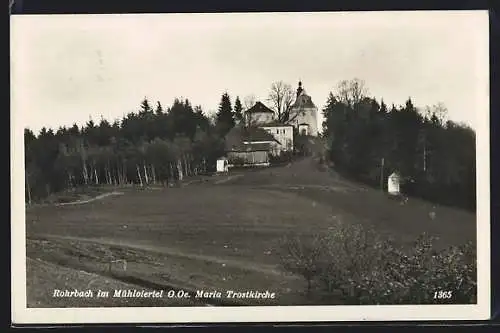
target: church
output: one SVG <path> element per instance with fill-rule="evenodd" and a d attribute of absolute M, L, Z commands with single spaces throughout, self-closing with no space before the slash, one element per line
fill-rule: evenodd
<path fill-rule="evenodd" d="M 294 127 L 299 135 L 318 136 L 318 115 L 317 117 L 318 109 L 303 87 L 301 81 L 299 81 L 297 90 L 295 100 L 290 109 L 288 120 L 284 122 L 280 122 L 276 119 L 274 111 L 270 109 L 262 103 L 258 102 L 251 108 L 245 112 L 245 122 L 247 126 L 256 126 L 268 129 L 272 134 L 274 127 Z M 280 132 L 273 131 L 277 133 L 282 133 Z"/>
<path fill-rule="evenodd" d="M 314 136 L 318 136 L 318 125 L 317 123 L 318 119 L 317 112 L 318 114 L 318 109 L 312 101 L 311 97 L 307 94 L 302 86 L 302 82 L 299 81 L 295 101 L 291 108 L 288 123 L 292 125 L 297 129 L 299 134 L 304 135 Z"/>
<path fill-rule="evenodd" d="M 317 115 L 318 109 L 312 101 L 311 97 L 307 94 L 302 86 L 302 82 L 298 82 L 295 100 L 290 109 L 288 120 L 284 122 L 279 121 L 276 117 L 275 112 L 259 101 L 258 101 L 244 113 L 244 117 L 242 123 L 236 125 L 226 136 L 226 152 L 230 160 L 236 159 L 245 160 L 248 165 L 269 165 L 269 155 L 274 156 L 278 156 L 285 152 L 292 152 L 294 149 L 294 135 L 318 136 L 318 132 Z"/>

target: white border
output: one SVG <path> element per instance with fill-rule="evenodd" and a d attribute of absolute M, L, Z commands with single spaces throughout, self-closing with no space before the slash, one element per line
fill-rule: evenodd
<path fill-rule="evenodd" d="M 331 321 L 382 321 L 431 320 L 484 320 L 490 318 L 490 234 L 489 151 L 489 51 L 487 47 L 475 66 L 478 71 L 478 88 L 483 98 L 477 106 L 476 146 L 477 150 L 477 239 L 478 269 L 478 305 L 472 305 L 368 306 L 290 306 L 244 307 L 120 308 L 36 309 L 27 309 L 26 304 L 26 272 L 24 182 L 24 168 L 23 117 L 27 116 L 27 111 L 16 108 L 17 93 L 15 85 L 11 90 L 11 186 L 12 208 L 11 219 L 12 261 L 11 265 L 12 309 L 12 322 L 16 324 L 125 323 L 183 323 L 240 322 L 298 322 Z M 488 32 L 488 11 L 473 11 L 479 18 L 478 23 L 483 25 L 484 32 Z M 485 33 L 484 45 L 489 45 L 488 33 Z M 15 73 L 11 70 L 11 82 Z"/>

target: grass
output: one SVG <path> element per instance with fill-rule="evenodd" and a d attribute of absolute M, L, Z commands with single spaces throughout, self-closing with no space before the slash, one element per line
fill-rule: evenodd
<path fill-rule="evenodd" d="M 204 182 L 194 182 L 187 186 L 175 188 L 135 189 L 119 189 L 124 195 L 114 196 L 80 205 L 33 207 L 27 210 L 28 257 L 38 257 L 48 262 L 105 276 L 108 258 L 125 258 L 129 262 L 126 274 L 121 275 L 121 281 L 135 281 L 143 285 L 150 283 L 167 288 L 174 286 L 196 289 L 277 291 L 279 304 L 307 304 L 303 279 L 280 268 L 280 238 L 288 232 L 307 235 L 330 232 L 336 221 L 365 224 L 402 243 L 409 242 L 423 232 L 427 232 L 439 238 L 438 245 L 443 247 L 475 240 L 475 214 L 444 207 L 437 207 L 437 219 L 431 220 L 428 216 L 431 204 L 411 198 L 405 206 L 390 200 L 380 193 L 315 168 L 310 160 L 305 159 L 291 165 L 247 172 L 233 171 L 229 176 L 242 175 L 225 182 L 218 182 L 225 176 L 215 176 Z M 41 284 L 28 276 L 28 285 L 41 293 L 50 294 L 52 285 Z"/>
<path fill-rule="evenodd" d="M 468 211 L 438 205 L 411 197 L 408 202 L 403 205 L 398 201 L 388 199 L 387 195 L 364 185 L 344 179 L 334 172 L 322 171 L 309 159 L 305 159 L 288 168 L 262 170 L 257 173 L 251 173 L 235 180 L 232 185 L 284 192 L 309 200 L 317 206 L 330 207 L 333 216 L 339 219 L 369 226 L 378 232 L 394 238 L 400 243 L 411 243 L 424 231 L 437 238 L 436 245 L 441 248 L 476 241 L 476 215 Z M 429 214 L 433 210 L 436 214 L 436 218 L 432 219 Z"/>
<path fill-rule="evenodd" d="M 102 307 L 135 306 L 139 307 L 160 306 L 174 306 L 201 305 L 194 302 L 188 302 L 184 300 L 180 302 L 174 299 L 170 299 L 136 298 L 138 299 L 112 297 L 113 290 L 128 289 L 147 289 L 138 285 L 124 282 L 110 276 L 105 276 L 59 265 L 39 259 L 32 259 L 28 257 L 26 265 L 27 273 L 27 278 L 31 282 L 27 284 L 27 308 L 47 308 L 84 307 Z M 53 291 L 57 289 L 60 290 L 77 290 L 81 291 L 91 290 L 94 297 L 53 297 Z M 110 291 L 110 297 L 106 298 L 97 298 L 97 290 Z"/>

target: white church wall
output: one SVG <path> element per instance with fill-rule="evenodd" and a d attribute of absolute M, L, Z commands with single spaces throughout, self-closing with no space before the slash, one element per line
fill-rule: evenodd
<path fill-rule="evenodd" d="M 292 124 L 298 125 L 304 123 L 308 125 L 308 134 L 314 136 L 318 135 L 317 112 L 317 108 L 301 108 L 300 110 L 296 109 L 292 109 L 292 116 L 298 112 L 299 114 L 292 120 Z"/>
<path fill-rule="evenodd" d="M 262 128 L 275 137 L 281 144 L 280 149 L 284 151 L 289 151 L 293 150 L 293 126 L 262 126 Z"/>

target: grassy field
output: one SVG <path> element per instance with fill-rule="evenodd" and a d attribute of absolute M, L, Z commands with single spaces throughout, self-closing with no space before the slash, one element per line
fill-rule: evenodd
<path fill-rule="evenodd" d="M 307 234 L 329 231 L 330 226 L 337 220 L 368 225 L 403 244 L 426 232 L 439 238 L 437 245 L 443 247 L 476 240 L 475 214 L 445 207 L 434 207 L 429 203 L 411 199 L 404 205 L 389 199 L 380 192 L 343 179 L 332 172 L 319 169 L 310 158 L 285 166 L 252 171 L 236 171 L 226 176 L 209 177 L 205 182 L 191 182 L 180 188 L 120 189 L 120 193 L 83 204 L 58 206 L 50 205 L 28 208 L 27 213 L 27 257 L 34 259 L 28 261 L 28 304 L 35 306 L 61 306 L 61 301 L 50 296 L 54 288 L 62 289 L 69 282 L 85 287 L 88 273 L 111 281 L 110 290 L 116 289 L 113 284 L 126 284 L 138 289 L 182 289 L 194 293 L 198 290 L 241 291 L 254 290 L 276 292 L 277 298 L 273 300 L 225 300 L 201 299 L 196 301 L 201 304 L 245 305 L 308 304 L 304 292 L 305 281 L 288 273 L 280 267 L 279 241 L 284 234 L 291 232 Z M 122 300 L 94 299 L 90 303 L 102 306 L 128 306 Z M 193 299 L 185 300 L 162 300 L 160 305 L 193 305 Z M 137 300 L 137 306 L 158 305 L 158 301 Z M 117 259 L 127 261 L 126 270 L 110 262 Z M 436 213 L 435 220 L 428 216 L 433 208 Z M 69 269 L 82 274 L 64 274 Z M 52 271 L 45 265 L 56 265 Z"/>

